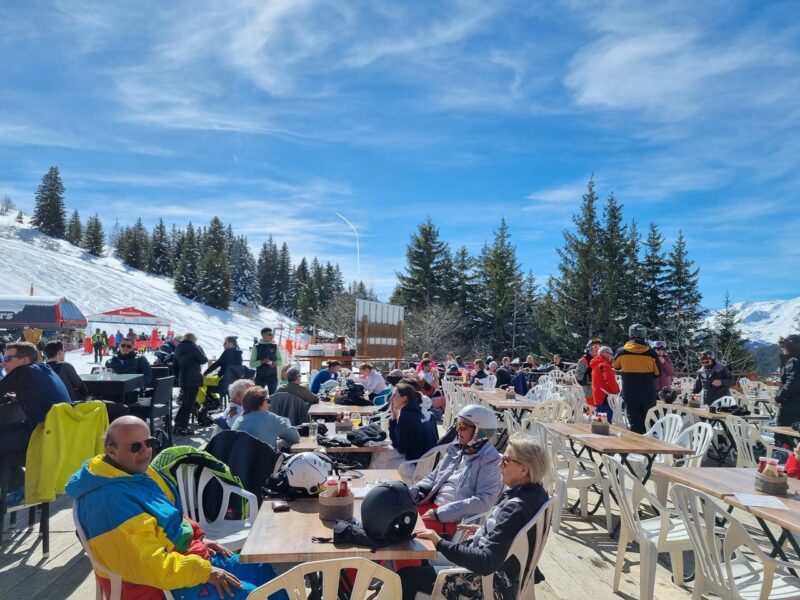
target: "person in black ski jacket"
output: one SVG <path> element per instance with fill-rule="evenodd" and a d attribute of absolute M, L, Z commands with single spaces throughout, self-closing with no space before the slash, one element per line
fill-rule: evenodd
<path fill-rule="evenodd" d="M 698 372 L 693 391 L 696 394 L 702 392 L 704 404 L 709 405 L 721 397 L 730 395 L 730 387 L 736 383 L 734 378 L 729 369 L 716 360 L 716 354 L 710 350 L 706 350 L 701 352 L 699 357 L 702 365 Z"/>
<path fill-rule="evenodd" d="M 774 401 L 778 404 L 777 421 L 778 426 L 790 426 L 800 420 L 800 335 L 793 334 L 779 340 L 781 351 L 780 386 Z M 776 444 L 781 445 L 788 444 L 790 448 L 795 441 L 785 436 L 776 435 Z"/>
<path fill-rule="evenodd" d="M 237 336 L 227 336 L 224 341 L 224 350 L 221 356 L 215 361 L 204 371 L 204 376 L 216 370 L 219 370 L 220 379 L 219 390 L 221 396 L 227 396 L 229 384 L 245 375 L 244 371 L 242 355 L 242 351 L 238 346 Z"/>
<path fill-rule="evenodd" d="M 64 361 L 65 357 L 63 345 L 62 341 L 51 341 L 46 344 L 44 352 L 46 359 L 46 364 L 58 374 L 67 389 L 70 397 L 70 401 L 75 402 L 88 396 L 88 390 L 86 385 L 77 373 L 73 365 Z"/>
<path fill-rule="evenodd" d="M 448 577 L 443 588 L 443 595 L 447 600 L 476 599 L 483 598 L 479 577 L 494 573 L 494 599 L 517 600 L 517 591 L 522 571 L 528 564 L 520 565 L 516 558 L 507 558 L 509 550 L 516 536 L 547 502 L 549 497 L 541 482 L 549 470 L 549 453 L 530 437 L 515 433 L 510 438 L 501 462 L 503 483 L 507 486 L 490 513 L 484 525 L 459 525 L 458 528 L 473 536 L 456 544 L 442 538 L 437 532 L 427 529 L 414 531 L 415 538 L 431 540 L 444 558 L 458 566 L 468 569 L 470 573 Z M 418 592 L 431 593 L 438 572 L 431 566 L 402 568 L 399 572 L 402 582 L 403 600 L 413 600 Z M 536 536 L 536 526 L 528 530 L 529 555 L 533 552 Z M 538 582 L 544 579 L 537 569 L 534 581 Z"/>
<path fill-rule="evenodd" d="M 190 416 L 195 405 L 197 395 L 203 384 L 202 368 L 207 365 L 208 361 L 203 349 L 196 344 L 197 338 L 194 333 L 186 333 L 176 349 L 174 355 L 175 362 L 178 366 L 179 382 L 183 400 L 180 408 L 175 418 L 175 428 L 174 433 L 178 435 L 190 435 L 194 432 L 188 425 Z"/>

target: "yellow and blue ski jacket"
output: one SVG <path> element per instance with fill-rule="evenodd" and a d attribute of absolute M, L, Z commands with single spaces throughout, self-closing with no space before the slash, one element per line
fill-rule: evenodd
<path fill-rule="evenodd" d="M 148 586 L 162 590 L 171 590 L 199 585 L 207 581 L 211 572 L 211 562 L 195 554 L 181 554 L 188 550 L 194 534 L 192 524 L 184 518 L 174 488 L 151 466 L 146 473 L 132 475 L 118 469 L 103 460 L 101 455 L 86 461 L 81 469 L 72 476 L 66 487 L 66 493 L 78 503 L 78 515 L 92 553 L 101 566 L 122 577 L 124 583 Z"/>

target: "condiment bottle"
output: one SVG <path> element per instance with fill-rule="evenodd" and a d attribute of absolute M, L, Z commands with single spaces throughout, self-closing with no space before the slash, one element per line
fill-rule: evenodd
<path fill-rule="evenodd" d="M 349 495 L 349 487 L 348 478 L 341 478 L 339 483 L 338 496 L 341 497 L 345 497 Z"/>
<path fill-rule="evenodd" d="M 335 497 L 338 495 L 338 491 L 339 483 L 337 479 L 334 475 L 332 469 L 329 469 L 329 474 L 326 482 L 325 495 L 327 497 Z"/>

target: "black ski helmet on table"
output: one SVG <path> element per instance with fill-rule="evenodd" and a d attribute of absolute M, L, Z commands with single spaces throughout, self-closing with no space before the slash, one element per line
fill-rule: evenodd
<path fill-rule="evenodd" d="M 410 539 L 417 521 L 417 510 L 405 483 L 397 481 L 381 483 L 370 489 L 365 496 L 362 502 L 361 511 L 362 523 L 366 534 L 375 541 L 390 543 Z"/>

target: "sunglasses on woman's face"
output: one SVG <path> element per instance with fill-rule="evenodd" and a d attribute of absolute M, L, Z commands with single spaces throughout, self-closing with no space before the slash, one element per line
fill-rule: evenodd
<path fill-rule="evenodd" d="M 456 430 L 459 431 L 465 430 L 474 429 L 474 426 L 466 423 L 462 421 L 458 421 L 456 424 Z"/>
<path fill-rule="evenodd" d="M 117 445 L 117 447 L 127 448 L 130 452 L 136 454 L 140 452 L 144 447 L 150 448 L 151 449 L 155 447 L 157 441 L 155 437 L 150 437 L 145 440 L 140 442 L 135 442 L 131 444 L 123 445 Z"/>
<path fill-rule="evenodd" d="M 520 461 L 506 455 L 502 455 L 501 458 L 501 464 L 502 466 L 506 466 L 509 462 L 513 462 L 521 465 Z"/>

